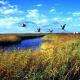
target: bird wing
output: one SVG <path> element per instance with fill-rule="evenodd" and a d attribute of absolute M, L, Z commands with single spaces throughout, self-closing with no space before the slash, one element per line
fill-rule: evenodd
<path fill-rule="evenodd" d="M 65 25 L 64 23 L 63 28 L 65 28 L 66 24 Z"/>

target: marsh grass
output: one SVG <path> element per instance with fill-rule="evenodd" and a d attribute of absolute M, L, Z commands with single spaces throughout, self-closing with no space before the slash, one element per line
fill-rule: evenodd
<path fill-rule="evenodd" d="M 0 41 L 14 41 L 18 40 L 18 36 L 14 35 L 0 35 Z"/>
<path fill-rule="evenodd" d="M 22 52 L 18 51 L 15 50 L 15 51 L 9 53 L 7 52 L 4 53 L 4 52 L 0 54 L 0 80 L 79 80 L 80 76 L 80 41 L 79 36 L 71 35 L 65 36 L 61 35 L 63 36 L 57 36 L 57 35 L 55 36 L 59 38 L 54 40 L 54 39 L 49 42 L 43 43 L 40 48 L 36 50 L 33 52 L 29 50 L 26 50 Z M 54 36 L 50 35 L 48 35 L 50 41 L 50 38 L 54 38 Z"/>
<path fill-rule="evenodd" d="M 44 33 L 46 34 L 36 33 L 32 34 L 34 33 L 28 33 L 26 34 L 0 34 L 0 43 L 2 41 L 6 42 L 7 41 L 16 41 L 21 39 L 22 41 L 24 37 L 25 38 L 27 39 L 30 38 L 30 39 L 34 37 L 40 37 L 48 34 Z"/>

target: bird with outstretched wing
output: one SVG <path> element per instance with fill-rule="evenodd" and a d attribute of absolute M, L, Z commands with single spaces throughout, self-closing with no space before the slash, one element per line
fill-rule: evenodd
<path fill-rule="evenodd" d="M 48 29 L 51 34 L 53 31 L 53 29 Z"/>
<path fill-rule="evenodd" d="M 61 29 L 64 30 L 65 30 L 65 28 L 66 24 L 62 25 L 61 24 Z"/>
<path fill-rule="evenodd" d="M 21 27 L 26 27 L 27 26 L 24 22 Z"/>

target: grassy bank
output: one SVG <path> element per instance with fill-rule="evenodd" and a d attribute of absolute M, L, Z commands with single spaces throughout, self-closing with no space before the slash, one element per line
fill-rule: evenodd
<path fill-rule="evenodd" d="M 22 40 L 26 39 L 30 39 L 44 36 L 46 34 L 41 34 L 37 33 L 35 34 L 0 34 L 0 45 L 12 44 L 20 42 Z"/>
<path fill-rule="evenodd" d="M 40 48 L 33 52 L 31 49 L 27 50 L 22 50 L 16 51 L 16 50 L 12 52 L 9 53 L 7 52 L 0 53 L 0 80 L 79 80 L 80 76 L 80 36 L 78 35 L 66 35 L 68 36 L 60 35 L 48 35 L 44 37 L 43 38 L 47 40 L 49 39 L 51 41 L 42 44 Z"/>
<path fill-rule="evenodd" d="M 14 35 L 0 35 L 0 41 L 13 41 L 18 40 L 18 36 Z"/>

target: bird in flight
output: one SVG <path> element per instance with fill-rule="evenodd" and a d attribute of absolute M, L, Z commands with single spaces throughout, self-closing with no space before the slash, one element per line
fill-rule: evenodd
<path fill-rule="evenodd" d="M 40 32 L 41 30 L 41 28 L 38 28 L 37 31 Z"/>
<path fill-rule="evenodd" d="M 65 30 L 65 28 L 66 24 L 62 25 L 61 24 L 61 29 L 64 30 Z"/>
<path fill-rule="evenodd" d="M 26 24 L 24 22 L 21 27 L 26 27 Z"/>
<path fill-rule="evenodd" d="M 51 34 L 53 31 L 53 29 L 48 29 Z"/>
<path fill-rule="evenodd" d="M 26 22 L 20 23 L 22 25 L 19 27 L 26 27 L 30 25 L 34 27 L 37 27 L 37 24 L 33 22 L 29 21 L 24 21 Z"/>

